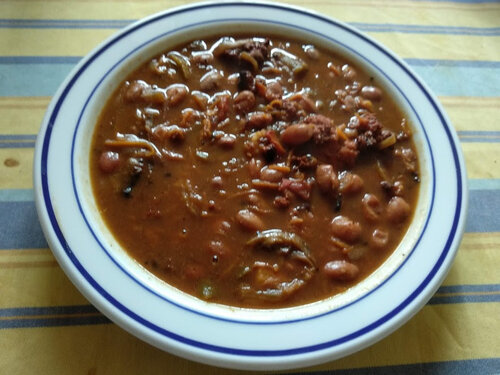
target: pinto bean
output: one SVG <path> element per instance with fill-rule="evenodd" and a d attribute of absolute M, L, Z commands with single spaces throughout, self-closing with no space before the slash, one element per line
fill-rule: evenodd
<path fill-rule="evenodd" d="M 265 181 L 272 182 L 279 182 L 283 179 L 284 175 L 281 171 L 272 168 L 268 168 L 267 166 L 263 168 L 262 168 L 260 172 L 260 179 Z"/>
<path fill-rule="evenodd" d="M 345 216 L 339 215 L 334 218 L 331 223 L 330 226 L 333 235 L 344 241 L 351 243 L 356 242 L 359 238 L 361 234 L 361 226 L 359 222 L 354 221 L 349 218 Z"/>
<path fill-rule="evenodd" d="M 249 210 L 245 209 L 239 211 L 236 216 L 236 221 L 240 224 L 242 228 L 248 231 L 255 231 L 264 229 L 264 224 L 260 217 Z"/>
<path fill-rule="evenodd" d="M 334 170 L 332 165 L 327 164 L 323 164 L 316 167 L 316 181 L 320 190 L 324 193 L 329 193 L 334 191 L 338 188 L 339 184 L 336 172 Z"/>
<path fill-rule="evenodd" d="M 348 262 L 344 260 L 338 260 L 332 261 L 326 263 L 323 268 L 323 272 L 329 277 L 335 280 L 344 281 L 350 281 L 354 280 L 357 276 L 359 272 L 359 268 L 355 264 Z"/>
<path fill-rule="evenodd" d="M 382 96 L 382 91 L 378 88 L 374 86 L 364 86 L 361 90 L 361 94 L 363 97 L 372 101 L 377 101 L 381 100 Z"/>
<path fill-rule="evenodd" d="M 250 91 L 249 90 L 246 90 L 239 92 L 236 96 L 234 100 L 234 106 L 235 110 L 239 113 L 247 113 L 251 111 L 254 107 L 256 102 L 254 94 Z"/>
<path fill-rule="evenodd" d="M 298 124 L 293 124 L 289 126 L 285 129 L 281 135 L 281 139 L 283 143 L 293 146 L 299 145 L 304 143 L 310 140 L 314 133 L 314 128 L 315 128 L 313 124 L 305 124 L 302 123 Z"/>
<path fill-rule="evenodd" d="M 263 112 L 257 111 L 259 112 L 252 112 L 247 115 L 246 127 L 249 128 L 256 129 L 260 129 L 265 127 L 269 125 L 273 122 L 273 118 L 271 114 L 269 113 Z"/>
<path fill-rule="evenodd" d="M 380 229 L 376 228 L 373 232 L 369 240 L 369 243 L 370 247 L 377 249 L 381 249 L 385 247 L 387 245 L 389 238 L 389 234 L 387 231 Z"/>
<path fill-rule="evenodd" d="M 236 140 L 236 136 L 232 134 L 227 134 L 218 139 L 218 143 L 221 147 L 229 149 L 234 147 Z"/>
<path fill-rule="evenodd" d="M 256 179 L 260 177 L 260 172 L 262 165 L 262 161 L 258 159 L 252 158 L 248 163 L 249 174 L 252 179 Z"/>
<path fill-rule="evenodd" d="M 410 207 L 408 203 L 401 197 L 396 196 L 391 198 L 387 206 L 387 217 L 391 222 L 396 223 L 400 223 L 404 221 L 408 217 L 410 213 Z"/>
<path fill-rule="evenodd" d="M 279 99 L 282 97 L 283 93 L 283 89 L 281 84 L 277 81 L 273 80 L 273 81 L 268 82 L 266 87 L 265 96 L 266 100 L 270 102 L 271 101 L 275 99 Z"/>
<path fill-rule="evenodd" d="M 355 80 L 357 75 L 355 69 L 347 64 L 346 64 L 341 67 L 342 75 L 346 80 L 351 82 Z"/>
<path fill-rule="evenodd" d="M 200 86 L 201 90 L 206 92 L 214 90 L 219 87 L 222 83 L 223 78 L 221 74 L 216 70 L 212 70 L 207 73 L 201 77 L 200 82 Z"/>
<path fill-rule="evenodd" d="M 362 202 L 362 207 L 363 213 L 366 219 L 373 222 L 378 220 L 383 210 L 382 204 L 378 198 L 373 194 L 368 193 L 363 196 Z"/>
<path fill-rule="evenodd" d="M 308 46 L 304 46 L 304 51 L 309 58 L 313 60 L 318 60 L 320 56 L 320 54 L 318 50 L 313 46 L 311 45 L 306 45 Z"/>
<path fill-rule="evenodd" d="M 117 170 L 120 164 L 120 160 L 119 155 L 117 152 L 107 151 L 102 153 L 99 159 L 99 167 L 102 172 L 107 173 L 111 173 Z"/>
<path fill-rule="evenodd" d="M 170 107 L 171 106 L 175 106 L 181 103 L 188 94 L 189 90 L 187 86 L 183 84 L 172 84 L 166 88 L 166 93 L 169 100 Z"/>
<path fill-rule="evenodd" d="M 191 62 L 197 65 L 208 65 L 212 63 L 214 59 L 214 58 L 213 54 L 209 51 L 193 51 L 191 55 Z"/>
<path fill-rule="evenodd" d="M 344 194 L 354 194 L 360 192 L 364 186 L 364 182 L 362 178 L 358 175 L 348 171 L 343 171 L 339 176 L 340 185 L 339 186 L 340 191 Z"/>

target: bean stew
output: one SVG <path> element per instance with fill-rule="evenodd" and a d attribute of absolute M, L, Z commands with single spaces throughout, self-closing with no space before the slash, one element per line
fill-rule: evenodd
<path fill-rule="evenodd" d="M 196 40 L 160 54 L 140 66 L 121 83 L 109 99 L 100 115 L 93 138 L 90 159 L 91 180 L 96 201 L 102 217 L 117 240 L 129 254 L 154 275 L 186 293 L 211 302 L 251 308 L 282 308 L 314 302 L 342 292 L 367 277 L 393 252 L 406 232 L 416 207 L 420 178 L 418 161 L 410 124 L 378 80 L 342 56 L 310 44 L 279 37 L 236 35 Z"/>

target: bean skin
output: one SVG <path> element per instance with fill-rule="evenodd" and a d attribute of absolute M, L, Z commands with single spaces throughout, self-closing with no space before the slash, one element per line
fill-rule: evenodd
<path fill-rule="evenodd" d="M 382 204 L 378 198 L 373 194 L 368 193 L 363 196 L 362 202 L 362 210 L 364 215 L 367 220 L 374 222 L 378 221 L 383 210 Z"/>
<path fill-rule="evenodd" d="M 401 197 L 396 196 L 391 198 L 387 206 L 387 217 L 389 221 L 396 224 L 401 223 L 409 216 L 410 212 L 410 207 L 408 203 Z"/>
<path fill-rule="evenodd" d="M 374 86 L 364 86 L 361 91 L 361 94 L 363 97 L 372 101 L 380 101 L 382 98 L 382 91 L 378 88 Z"/>
<path fill-rule="evenodd" d="M 248 231 L 256 231 L 264 229 L 264 224 L 262 220 L 256 214 L 246 209 L 245 210 L 241 210 L 237 213 L 236 218 L 237 222 L 241 225 L 242 228 Z"/>
<path fill-rule="evenodd" d="M 325 264 L 323 268 L 324 274 L 334 280 L 345 281 L 350 281 L 354 280 L 357 276 L 359 272 L 359 268 L 355 264 L 348 262 L 344 260 L 337 260 L 335 261 L 331 261 Z"/>
<path fill-rule="evenodd" d="M 339 215 L 334 218 L 331 223 L 331 231 L 333 235 L 344 241 L 351 243 L 356 242 L 359 238 L 361 234 L 361 226 L 359 222 L 356 222 L 345 216 Z"/>
<path fill-rule="evenodd" d="M 314 124 L 292 124 L 285 129 L 281 135 L 281 139 L 283 143 L 293 146 L 300 145 L 308 141 L 312 138 L 314 131 Z"/>

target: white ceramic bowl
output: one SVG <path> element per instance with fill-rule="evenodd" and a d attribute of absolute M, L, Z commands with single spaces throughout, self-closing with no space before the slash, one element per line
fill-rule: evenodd
<path fill-rule="evenodd" d="M 85 57 L 73 70 L 55 95 L 48 109 L 37 141 L 34 165 L 34 182 L 38 214 L 48 242 L 61 266 L 76 286 L 100 311 L 129 332 L 158 347 L 186 358 L 218 366 L 246 369 L 286 369 L 316 364 L 335 359 L 361 349 L 384 337 L 404 323 L 426 303 L 443 280 L 452 262 L 463 232 L 467 198 L 465 167 L 456 136 L 437 100 L 404 62 L 384 47 L 348 25 L 301 9 L 270 3 L 202 3 L 157 14 L 133 24 L 110 38 Z M 97 210 L 89 180 L 89 152 L 92 133 L 103 104 L 119 83 L 141 63 L 159 52 L 182 42 L 215 34 L 236 32 L 266 32 L 304 39 L 346 55 L 372 73 L 398 101 L 414 127 L 414 138 L 418 149 L 422 180 L 417 211 L 406 236 L 392 256 L 371 276 L 345 293 L 313 304 L 278 310 L 252 310 L 207 303 L 185 294 L 157 279 L 129 257 L 108 232 Z"/>

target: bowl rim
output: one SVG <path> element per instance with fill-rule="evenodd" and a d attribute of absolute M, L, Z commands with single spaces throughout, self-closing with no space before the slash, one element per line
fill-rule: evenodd
<path fill-rule="evenodd" d="M 71 88 L 83 70 L 103 51 L 111 44 L 146 25 L 166 17 L 171 17 L 178 13 L 195 11 L 202 8 L 233 7 L 260 7 L 288 12 L 297 12 L 344 29 L 367 41 L 402 67 L 421 89 L 438 115 L 451 145 L 456 168 L 457 200 L 453 224 L 441 257 L 424 281 L 385 321 L 380 321 L 368 330 L 372 332 L 390 322 L 392 326 L 384 328 L 383 337 L 409 319 L 418 310 L 410 305 L 421 307 L 430 297 L 441 283 L 455 255 L 465 224 L 464 218 L 467 207 L 467 191 L 463 158 L 458 143 L 458 139 L 438 101 L 427 87 L 403 61 L 378 43 L 352 27 L 343 23 L 304 9 L 275 3 L 250 2 L 225 2 L 221 3 L 209 2 L 199 3 L 172 9 L 156 14 L 134 23 L 103 42 L 85 57 L 72 71 L 56 93 L 48 109 L 36 144 L 34 170 L 34 178 L 36 206 L 45 235 L 58 261 L 73 282 L 85 296 L 109 317 L 127 330 L 151 343 L 164 349 L 170 349 L 177 354 L 212 364 L 243 368 L 269 366 L 276 368 L 288 368 L 315 363 L 329 356 L 323 350 L 343 344 L 342 342 L 322 344 L 306 350 L 277 350 L 273 351 L 253 350 L 233 350 L 195 342 L 189 339 L 177 338 L 185 344 L 216 353 L 223 353 L 235 356 L 232 360 L 217 358 L 189 352 L 184 349 L 168 347 L 160 340 L 154 338 L 137 328 L 137 322 L 148 327 L 142 316 L 135 316 L 132 311 L 128 318 L 116 314 L 116 308 L 121 309 L 113 302 L 113 295 L 106 296 L 106 292 L 87 272 L 84 268 L 78 267 L 79 262 L 67 242 L 63 233 L 59 227 L 57 214 L 51 206 L 51 200 L 48 183 L 47 163 L 52 127 L 56 124 L 58 112 Z M 318 353 L 315 358 L 292 360 L 294 366 L 289 366 L 286 362 L 290 360 L 287 355 Z M 254 359 L 258 357 L 262 362 L 257 366 L 247 359 L 238 356 L 248 356 Z M 366 346 L 376 339 L 368 336 L 362 347 Z M 344 350 L 344 354 L 360 349 L 359 345 L 356 349 Z M 80 274 L 75 274 L 75 266 Z M 354 337 L 348 337 L 347 342 Z"/>

